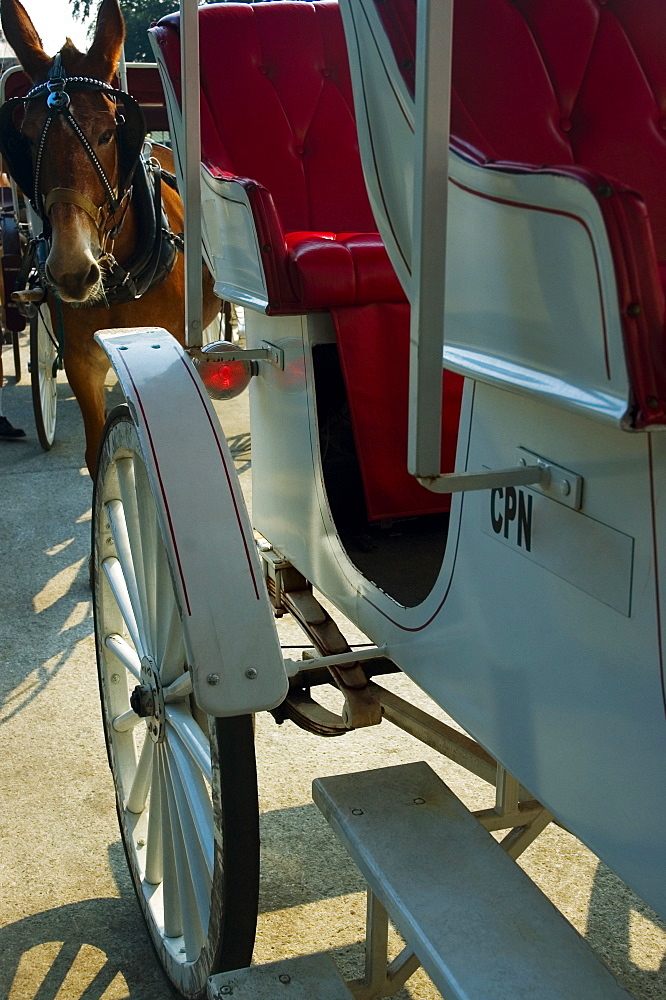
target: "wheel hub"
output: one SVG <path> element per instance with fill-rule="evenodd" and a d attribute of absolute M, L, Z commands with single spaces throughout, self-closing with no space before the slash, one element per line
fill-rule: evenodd
<path fill-rule="evenodd" d="M 146 719 L 148 733 L 153 742 L 158 743 L 164 741 L 166 721 L 165 705 L 158 671 L 154 662 L 150 657 L 144 656 L 141 661 L 140 684 L 133 691 L 130 698 L 130 704 L 133 711 L 139 716 Z"/>

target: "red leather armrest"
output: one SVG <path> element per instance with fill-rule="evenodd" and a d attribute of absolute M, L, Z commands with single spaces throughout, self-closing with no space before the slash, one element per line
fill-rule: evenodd
<path fill-rule="evenodd" d="M 285 237 L 271 194 L 266 188 L 251 178 L 240 177 L 223 170 L 209 161 L 204 161 L 204 168 L 214 177 L 234 181 L 243 188 L 247 196 L 255 225 L 266 281 L 269 303 L 268 314 L 280 313 L 301 312 L 303 308 L 293 291 L 288 277 L 286 263 L 287 251 Z"/>

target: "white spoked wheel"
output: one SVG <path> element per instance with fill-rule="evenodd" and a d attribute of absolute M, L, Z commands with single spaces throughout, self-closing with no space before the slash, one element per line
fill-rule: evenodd
<path fill-rule="evenodd" d="M 50 313 L 45 303 L 39 307 L 36 315 L 30 319 L 30 370 L 33 407 L 38 438 L 43 450 L 50 450 L 55 438 L 57 409 L 57 389 L 56 376 L 57 342 L 53 333 Z"/>
<path fill-rule="evenodd" d="M 252 717 L 217 719 L 207 717 L 194 702 L 179 611 L 173 588 L 169 562 L 136 429 L 126 406 L 120 406 L 109 416 L 102 445 L 94 495 L 94 601 L 97 656 L 105 730 L 123 842 L 137 895 L 160 961 L 173 985 L 186 997 L 204 997 L 207 977 L 216 972 L 250 965 L 256 927 L 259 849 L 258 810 Z"/>

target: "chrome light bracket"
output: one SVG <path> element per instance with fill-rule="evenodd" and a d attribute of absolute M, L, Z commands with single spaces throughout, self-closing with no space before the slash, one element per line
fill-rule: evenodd
<path fill-rule="evenodd" d="M 267 341 L 262 341 L 262 348 L 252 349 L 237 348 L 237 350 L 223 351 L 209 351 L 205 352 L 199 347 L 191 347 L 187 349 L 188 355 L 197 362 L 206 363 L 220 361 L 267 362 L 280 370 L 284 370 L 284 351 L 280 348 Z"/>

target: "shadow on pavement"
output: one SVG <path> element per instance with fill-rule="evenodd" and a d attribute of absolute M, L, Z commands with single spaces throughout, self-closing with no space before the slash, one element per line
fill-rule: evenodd
<path fill-rule="evenodd" d="M 92 632 L 91 603 L 87 564 L 90 548 L 90 481 L 71 471 L 54 473 L 52 477 L 35 477 L 32 482 L 18 476 L 15 485 L 32 489 L 37 512 L 34 518 L 20 520 L 7 511 L 0 522 L 0 560 L 2 564 L 2 622 L 0 626 L 0 657 L 6 666 L 0 673 L 0 725 L 5 724 L 28 706 L 45 688 L 71 656 L 79 642 L 88 638 Z M 49 503 L 59 504 L 59 486 L 67 487 L 67 503 L 71 508 L 64 531 L 61 510 L 57 518 L 49 518 Z M 75 475 L 76 499 L 72 502 L 71 477 Z M 13 484 L 4 480 L 10 494 Z"/>
<path fill-rule="evenodd" d="M 109 860 L 120 894 L 119 898 L 94 898 L 44 911 L 11 924 L 0 930 L 0 996 L 5 1000 L 74 1000 L 161 1000 L 172 996 L 155 957 L 126 872 L 122 845 L 118 842 L 110 846 Z"/>
<path fill-rule="evenodd" d="M 666 996 L 666 924 L 611 871 L 600 862 L 596 869 L 589 906 L 586 938 L 595 951 L 605 960 L 623 986 L 638 1000 L 664 1000 Z"/>

